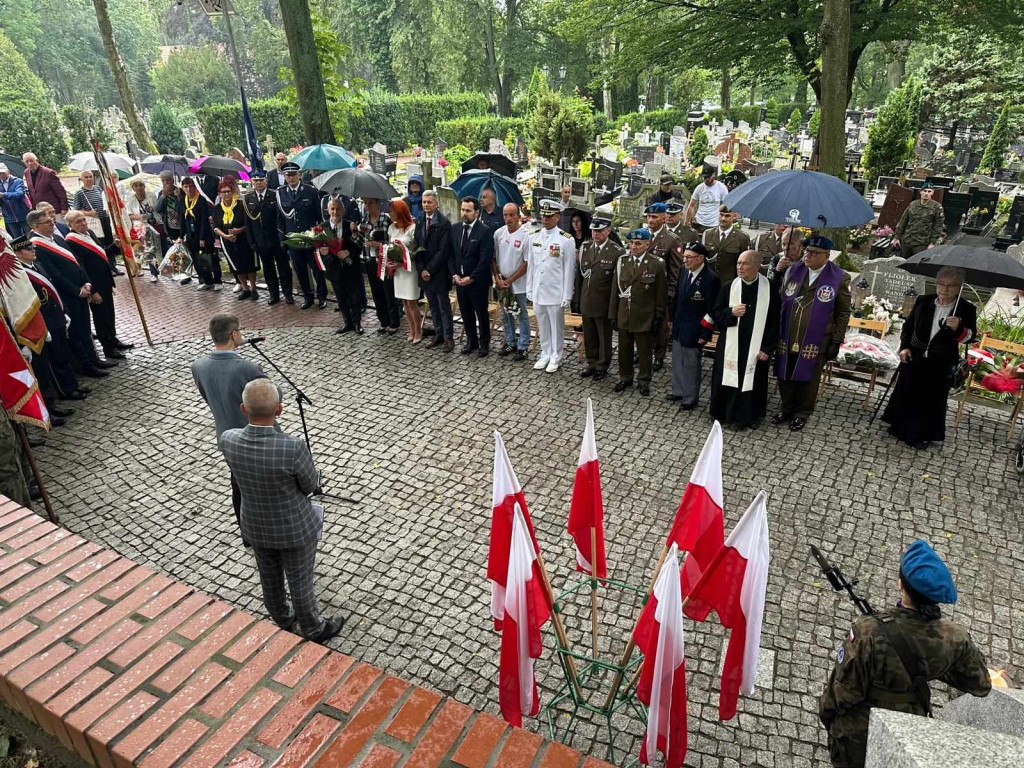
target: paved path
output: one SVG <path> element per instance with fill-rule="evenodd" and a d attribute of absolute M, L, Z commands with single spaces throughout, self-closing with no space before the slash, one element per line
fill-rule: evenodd
<path fill-rule="evenodd" d="M 193 288 L 143 283 L 141 289 L 157 339 L 171 342 L 136 350 L 39 454 L 63 521 L 70 529 L 260 616 L 262 607 L 252 559 L 242 550 L 231 511 L 227 474 L 214 446 L 212 422 L 189 377 L 188 363 L 208 348 L 199 336 L 210 313 L 238 307 L 247 329 L 268 329 L 265 348 L 308 392 L 311 439 L 329 491 L 354 495 L 358 505 L 331 503 L 316 573 L 321 602 L 352 616 L 333 648 L 476 707 L 496 713 L 498 638 L 490 628 L 485 570 L 491 486 L 492 430 L 501 429 L 524 489 L 557 590 L 574 579 L 571 542 L 564 530 L 587 396 L 593 396 L 606 506 L 608 554 L 613 577 L 645 584 L 710 423 L 705 411 L 680 413 L 663 401 L 667 374 L 656 374 L 653 399 L 611 393 L 612 382 L 582 383 L 575 360 L 554 376 L 502 358 L 468 359 L 406 344 L 402 337 L 334 336 L 335 312 L 237 303 L 229 292 L 196 294 Z M 764 687 L 741 701 L 738 719 L 721 725 L 716 716 L 723 632 L 716 623 L 686 624 L 690 703 L 690 766 L 827 766 L 822 730 L 816 720 L 816 698 L 852 615 L 852 605 L 829 592 L 807 553 L 812 542 L 835 557 L 877 606 L 893 602 L 899 553 L 916 536 L 930 539 L 950 564 L 962 597 L 951 615 L 968 626 L 992 664 L 1023 680 L 1024 618 L 1010 586 L 1024 583 L 1020 479 L 1012 469 L 1003 414 L 970 407 L 956 439 L 921 453 L 894 443 L 859 407 L 864 390 L 844 382 L 832 387 L 818 413 L 799 436 L 773 428 L 725 436 L 725 511 L 730 528 L 759 489 L 768 491 L 772 556 L 763 639 Z M 635 603 L 608 596 L 601 605 L 604 658 L 618 657 L 637 610 Z M 545 703 L 559 683 L 551 633 L 545 633 L 547 655 L 537 664 Z M 572 745 L 604 758 L 604 739 L 594 722 L 583 723 Z M 590 620 L 586 608 L 569 607 L 566 620 L 574 642 L 584 647 Z M 644 728 L 621 717 L 618 746 L 633 749 Z M 126 292 L 122 289 L 118 307 L 125 334 L 137 339 Z M 295 407 L 287 404 L 283 424 L 288 431 L 298 431 Z"/>

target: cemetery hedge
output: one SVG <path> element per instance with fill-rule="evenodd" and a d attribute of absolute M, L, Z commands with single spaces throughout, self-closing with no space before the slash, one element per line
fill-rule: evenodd
<path fill-rule="evenodd" d="M 110 146 L 113 138 L 106 130 L 95 112 L 89 113 L 81 106 L 72 104 L 61 106 L 61 119 L 69 134 L 70 147 L 72 154 L 91 150 L 92 146 L 89 140 L 90 135 L 106 149 Z"/>
<path fill-rule="evenodd" d="M 648 126 L 653 130 L 671 133 L 675 126 L 687 126 L 687 109 L 674 109 L 656 110 L 649 111 L 642 113 L 629 113 L 618 116 L 615 121 L 615 127 L 621 129 L 627 121 L 633 131 L 642 131 Z"/>
<path fill-rule="evenodd" d="M 60 128 L 60 118 L 51 105 L 50 97 L 41 79 L 30 70 L 26 61 L 7 36 L 0 32 L 0 61 L 4 61 L 4 73 L 0 81 L 0 102 L 5 106 L 0 112 L 0 146 L 6 152 L 18 156 L 27 151 L 33 151 L 43 165 L 59 170 L 68 160 L 68 148 Z"/>
<path fill-rule="evenodd" d="M 461 144 L 475 151 L 487 149 L 490 137 L 504 141 L 509 135 L 523 136 L 526 130 L 526 120 L 519 118 L 502 118 L 487 115 L 478 117 L 465 117 L 437 122 L 436 133 L 450 145 Z"/>
<path fill-rule="evenodd" d="M 397 96 L 392 94 L 378 93 L 370 95 L 361 115 L 349 117 L 348 146 L 352 151 L 360 152 L 378 142 L 387 146 L 390 152 L 417 145 L 429 146 L 437 135 L 439 123 L 468 117 L 485 116 L 488 110 L 488 100 L 482 93 L 429 94 L 415 93 Z"/>
<path fill-rule="evenodd" d="M 281 99 L 249 100 L 254 125 L 262 147 L 268 134 L 272 136 L 277 149 L 285 149 L 303 144 L 304 140 L 301 124 L 296 116 L 289 114 L 289 104 Z M 195 111 L 204 136 L 207 151 L 217 154 L 223 154 L 233 147 L 245 148 L 245 142 L 241 103 L 209 106 Z"/>

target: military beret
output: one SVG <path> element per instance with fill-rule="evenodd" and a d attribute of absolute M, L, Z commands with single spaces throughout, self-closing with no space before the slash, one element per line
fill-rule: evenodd
<path fill-rule="evenodd" d="M 667 212 L 667 207 L 665 203 L 661 202 L 655 202 L 647 206 L 644 211 L 644 215 L 657 214 L 662 214 Z"/>
<path fill-rule="evenodd" d="M 694 241 L 684 246 L 684 249 L 704 256 L 708 256 L 708 251 L 701 241 Z"/>
<path fill-rule="evenodd" d="M 626 238 L 628 240 L 651 240 L 652 235 L 649 229 L 645 228 L 636 228 L 627 233 Z"/>
<path fill-rule="evenodd" d="M 13 239 L 9 243 L 10 247 L 16 252 L 20 250 L 35 248 L 29 237 L 27 235 Z"/>
<path fill-rule="evenodd" d="M 832 251 L 835 247 L 833 241 L 823 235 L 812 235 L 806 238 L 802 242 L 803 247 L 812 247 Z"/>
<path fill-rule="evenodd" d="M 598 217 L 594 217 L 591 222 L 590 227 L 591 230 L 598 230 L 606 228 L 611 226 L 612 221 L 608 218 Z"/>
<path fill-rule="evenodd" d="M 949 570 L 929 544 L 919 538 L 909 546 L 901 560 L 901 575 L 906 584 L 926 599 L 933 602 L 952 604 L 957 601 L 957 592 Z"/>
<path fill-rule="evenodd" d="M 297 172 L 301 170 L 298 164 L 292 161 L 288 161 L 282 165 L 280 170 L 285 173 L 292 172 Z"/>
<path fill-rule="evenodd" d="M 257 179 L 266 179 L 267 175 L 265 170 L 259 169 L 261 170 L 254 170 L 249 173 L 250 179 L 254 180 Z"/>
<path fill-rule="evenodd" d="M 545 199 L 540 202 L 539 208 L 541 214 L 553 214 L 562 212 L 565 208 L 560 201 L 552 199 Z"/>
<path fill-rule="evenodd" d="M 672 184 L 675 182 L 674 178 L 671 173 L 666 172 L 661 174 L 660 178 L 660 182 L 662 185 L 667 184 Z"/>
<path fill-rule="evenodd" d="M 921 189 L 934 189 L 934 185 L 931 181 L 927 181 L 922 185 Z"/>
<path fill-rule="evenodd" d="M 666 203 L 666 212 L 673 215 L 681 213 L 685 210 L 684 206 L 680 203 L 676 201 L 670 201 Z"/>

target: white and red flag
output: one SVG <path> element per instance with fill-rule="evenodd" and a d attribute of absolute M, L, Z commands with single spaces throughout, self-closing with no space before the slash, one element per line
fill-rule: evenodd
<path fill-rule="evenodd" d="M 41 311 L 41 305 L 26 269 L 18 261 L 5 234 L 0 233 L 0 305 L 7 316 L 15 334 L 18 343 L 27 346 L 34 352 L 38 354 L 42 351 L 47 333 L 47 329 Z"/>
<path fill-rule="evenodd" d="M 749 695 L 753 694 L 759 655 L 769 561 L 769 539 L 765 491 L 760 491 L 717 554 L 707 566 L 698 583 L 694 584 L 688 597 L 687 614 L 698 621 L 704 621 L 711 609 L 717 612 L 723 626 L 731 629 L 722 675 L 719 706 L 720 720 L 730 720 L 736 713 L 739 692 Z"/>
<path fill-rule="evenodd" d="M 576 472 L 567 526 L 567 530 L 574 540 L 576 554 L 577 570 L 602 579 L 607 577 L 607 569 L 603 523 L 603 505 L 598 456 L 596 448 L 592 401 L 587 398 L 587 419 Z M 591 551 L 592 543 L 596 543 L 596 553 Z M 593 541 L 591 535 L 592 528 L 596 531 Z"/>
<path fill-rule="evenodd" d="M 634 641 L 645 655 L 636 695 L 648 708 L 647 730 L 641 746 L 639 761 L 647 766 L 653 762 L 658 751 L 663 752 L 666 768 L 677 768 L 683 764 L 687 749 L 687 704 L 681 582 L 677 545 L 672 544 L 656 581 L 653 592 L 642 612 L 634 632 Z"/>
<path fill-rule="evenodd" d="M 50 415 L 38 387 L 36 378 L 31 368 L 22 356 L 17 343 L 5 321 L 0 317 L 0 358 L 0 399 L 3 407 L 11 419 L 21 423 L 41 427 L 48 430 L 50 426 Z"/>
<path fill-rule="evenodd" d="M 685 596 L 721 547 L 724 539 L 722 464 L 722 431 L 719 422 L 715 421 L 694 467 L 680 503 L 666 546 L 676 545 L 680 550 L 688 553 L 683 565 L 682 591 Z M 687 605 L 686 614 L 693 617 Z"/>
<path fill-rule="evenodd" d="M 539 710 L 539 701 L 534 672 L 534 662 L 542 653 L 541 627 L 551 617 L 535 548 L 527 529 L 525 517 L 518 503 L 514 507 L 504 600 L 499 673 L 499 703 L 504 719 L 513 726 L 522 727 L 522 715 L 536 716 Z"/>
<path fill-rule="evenodd" d="M 521 486 L 510 461 L 501 434 L 495 431 L 495 444 L 492 497 L 492 517 L 488 558 L 487 577 L 492 583 L 492 595 L 491 608 L 495 629 L 501 631 L 505 608 L 505 596 L 515 509 L 517 504 L 521 510 L 525 525 L 535 553 L 539 553 L 539 548 Z"/>

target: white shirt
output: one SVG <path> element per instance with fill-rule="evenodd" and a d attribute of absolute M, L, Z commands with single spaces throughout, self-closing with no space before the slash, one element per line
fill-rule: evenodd
<path fill-rule="evenodd" d="M 690 275 L 690 279 L 691 283 L 696 280 L 696 279 L 704 268 L 705 265 L 703 261 L 700 266 L 695 270 L 688 270 Z"/>
<path fill-rule="evenodd" d="M 499 273 L 504 276 L 512 275 L 521 267 L 524 262 L 529 262 L 529 255 L 531 239 L 525 227 L 521 225 L 515 232 L 509 232 L 506 224 L 494 232 L 495 254 Z M 512 291 L 516 294 L 522 294 L 527 292 L 527 284 L 528 274 L 524 273 L 512 283 Z"/>
<path fill-rule="evenodd" d="M 824 266 L 816 270 L 808 270 L 808 285 L 813 286 L 816 281 L 823 270 Z"/>
<path fill-rule="evenodd" d="M 954 304 L 940 305 L 936 300 L 935 308 L 933 316 L 930 339 L 935 337 L 935 336 L 943 326 L 946 319 L 951 316 Z"/>
<path fill-rule="evenodd" d="M 572 238 L 564 234 L 557 226 L 551 229 L 541 229 L 529 238 L 530 248 L 528 259 L 527 288 L 528 298 L 536 305 L 559 305 L 571 301 L 575 276 L 575 244 Z"/>
<path fill-rule="evenodd" d="M 697 207 L 695 221 L 702 226 L 710 228 L 718 226 L 719 216 L 719 209 L 728 193 L 727 187 L 721 182 L 717 180 L 710 186 L 703 182 L 697 186 L 691 198 L 697 201 Z"/>

